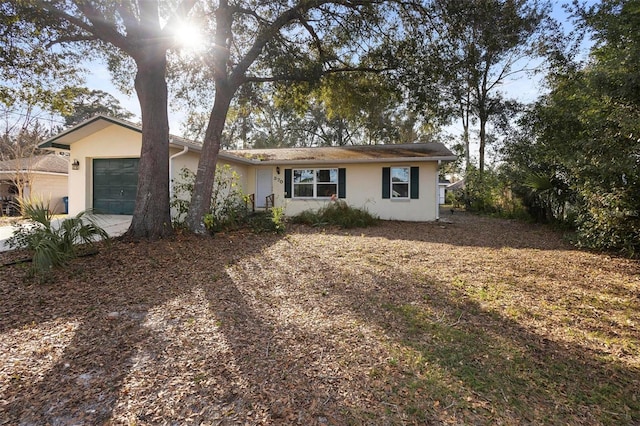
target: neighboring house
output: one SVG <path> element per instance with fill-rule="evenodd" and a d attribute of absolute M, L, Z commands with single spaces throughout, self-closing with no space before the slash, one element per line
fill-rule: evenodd
<path fill-rule="evenodd" d="M 464 194 L 465 190 L 465 178 L 460 180 L 452 183 L 448 185 L 446 189 L 447 193 L 451 193 L 455 196 L 453 198 L 454 202 L 454 205 L 459 206 L 463 203 Z"/>
<path fill-rule="evenodd" d="M 271 204 L 283 207 L 287 216 L 295 215 L 305 210 L 322 207 L 335 198 L 343 199 L 351 206 L 364 208 L 383 219 L 414 221 L 437 220 L 439 195 L 438 176 L 440 161 L 454 161 L 455 157 L 442 143 L 423 144 L 350 146 L 336 147 L 260 149 L 220 151 L 217 165 L 228 164 L 239 176 L 239 181 L 244 193 L 254 195 L 256 209 L 264 208 Z M 40 148 L 68 152 L 73 165 L 69 182 L 69 213 L 74 214 L 91 207 L 101 213 L 120 214 L 132 214 L 135 202 L 138 160 L 141 148 L 141 128 L 129 122 L 104 116 L 97 116 L 41 143 Z M 183 167 L 196 171 L 201 148 L 198 144 L 176 137 L 170 137 L 170 178 L 175 181 Z"/>
<path fill-rule="evenodd" d="M 16 212 L 15 205 L 17 197 L 21 196 L 26 199 L 38 200 L 48 204 L 52 213 L 63 213 L 66 209 L 62 198 L 67 196 L 68 186 L 68 176 L 69 162 L 68 157 L 53 153 L 24 158 L 0 161 L 0 207 L 4 215 Z"/>
<path fill-rule="evenodd" d="M 465 179 L 462 179 L 455 182 L 451 183 L 447 186 L 447 191 L 461 191 L 465 189 Z"/>
<path fill-rule="evenodd" d="M 451 182 L 447 179 L 440 178 L 438 185 L 439 187 L 439 205 L 446 204 L 446 190 L 448 186 L 449 186 Z"/>

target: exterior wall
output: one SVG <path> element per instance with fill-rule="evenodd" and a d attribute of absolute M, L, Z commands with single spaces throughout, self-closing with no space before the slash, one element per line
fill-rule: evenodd
<path fill-rule="evenodd" d="M 70 170 L 68 187 L 69 201 L 69 213 L 73 215 L 92 207 L 93 193 L 92 169 L 93 159 L 102 158 L 139 158 L 141 149 L 141 133 L 116 125 L 112 125 L 70 145 L 70 161 L 78 160 L 80 164 L 79 170 Z M 188 151 L 182 154 L 182 148 L 171 147 L 170 152 L 170 178 L 172 182 L 180 181 L 180 171 L 186 167 L 196 174 L 199 158 L 199 153 Z M 240 177 L 240 184 L 243 189 L 247 188 L 249 171 L 247 166 L 236 164 L 230 164 L 233 170 L 237 172 Z M 226 163 L 220 161 L 220 165 Z"/>
<path fill-rule="evenodd" d="M 218 202 L 222 199 L 227 198 L 229 193 L 238 190 L 240 190 L 243 195 L 248 195 L 252 193 L 248 191 L 247 187 L 248 185 L 248 177 L 250 174 L 248 166 L 227 162 L 221 160 L 217 163 L 216 170 L 216 174 L 224 179 L 228 179 L 230 181 L 225 182 L 222 188 L 218 193 Z M 219 175 L 226 166 L 230 167 L 230 173 L 226 173 Z M 236 184 L 240 187 L 231 187 L 227 185 L 232 183 Z M 234 173 L 236 177 L 232 177 Z"/>
<path fill-rule="evenodd" d="M 432 221 L 438 219 L 438 162 L 422 162 L 420 163 L 390 163 L 360 164 L 333 166 L 323 165 L 285 166 L 292 169 L 346 168 L 346 196 L 345 201 L 352 206 L 365 209 L 385 220 L 422 221 Z M 419 199 L 382 199 L 382 167 L 419 167 Z M 306 199 L 284 198 L 284 171 L 280 175 L 274 174 L 274 184 L 275 206 L 285 206 L 285 215 L 293 216 L 310 209 L 318 209 L 331 201 L 324 199 Z"/>
<path fill-rule="evenodd" d="M 194 173 L 196 173 L 199 159 L 199 154 L 191 151 L 182 154 L 182 149 L 172 148 L 170 150 L 170 157 L 174 157 L 170 161 L 170 170 L 171 188 L 172 194 L 174 185 L 180 183 L 182 179 L 181 179 L 180 175 L 184 167 L 190 170 Z"/>
<path fill-rule="evenodd" d="M 30 196 L 49 204 L 51 211 L 56 214 L 64 213 L 65 208 L 63 199 L 68 193 L 68 178 L 66 175 L 50 174 L 44 174 L 34 173 L 32 179 L 30 191 Z"/>
<path fill-rule="evenodd" d="M 185 167 L 195 174 L 197 170 L 199 158 L 199 153 L 191 151 L 175 156 L 174 155 L 181 152 L 181 149 L 171 148 L 170 155 L 175 157 L 171 161 L 171 194 L 182 199 L 188 199 L 189 194 L 175 192 L 175 185 L 184 182 L 180 175 Z M 247 166 L 222 161 L 218 161 L 217 168 L 218 169 L 227 165 L 231 167 L 231 170 L 238 175 L 238 183 L 244 193 L 248 194 L 252 192 L 247 192 L 248 177 L 252 173 Z M 174 208 L 171 215 L 175 218 L 178 212 Z"/>
<path fill-rule="evenodd" d="M 297 199 L 284 197 L 284 168 L 346 168 L 346 202 L 355 207 L 365 208 L 382 219 L 413 221 L 430 221 L 438 218 L 438 162 L 357 164 L 335 165 L 295 165 L 279 166 L 280 174 L 275 165 L 248 165 L 220 161 L 219 165 L 229 164 L 239 176 L 239 184 L 245 194 L 255 194 L 257 189 L 257 169 L 271 170 L 272 187 L 275 198 L 275 206 L 283 206 L 287 215 L 292 216 L 309 209 L 317 209 L 331 201 L 324 199 Z M 116 125 L 112 125 L 71 144 L 70 161 L 78 160 L 80 164 L 79 170 L 70 170 L 68 179 L 69 213 L 73 215 L 92 207 L 93 192 L 92 171 L 93 158 L 139 158 L 141 147 L 141 133 Z M 419 198 L 404 200 L 382 199 L 382 167 L 403 167 L 419 167 Z M 170 162 L 170 176 L 173 182 L 178 180 L 182 168 L 186 167 L 196 173 L 199 155 L 191 150 L 183 154 L 181 148 L 171 147 L 170 154 L 173 158 Z M 66 194 L 60 195 L 56 192 L 55 196 L 60 198 Z"/>

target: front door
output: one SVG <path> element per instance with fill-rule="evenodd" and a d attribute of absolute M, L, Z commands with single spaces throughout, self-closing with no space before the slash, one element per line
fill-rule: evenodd
<path fill-rule="evenodd" d="M 272 186 L 272 169 L 258 169 L 257 171 L 256 198 L 255 202 L 257 208 L 266 208 L 266 197 L 272 194 L 273 191 Z"/>
<path fill-rule="evenodd" d="M 102 214 L 131 215 L 134 211 L 137 187 L 139 158 L 128 158 L 126 159 L 93 159 L 93 208 L 95 213 Z"/>

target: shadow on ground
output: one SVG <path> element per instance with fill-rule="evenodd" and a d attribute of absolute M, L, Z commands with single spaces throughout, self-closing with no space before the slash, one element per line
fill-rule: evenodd
<path fill-rule="evenodd" d="M 3 424 L 165 424 L 200 423 L 239 424 L 631 424 L 640 422 L 640 373 L 633 345 L 619 351 L 558 332 L 599 332 L 597 342 L 640 341 L 636 326 L 640 321 L 632 290 L 638 290 L 637 263 L 608 262 L 605 256 L 570 251 L 547 230 L 484 218 L 466 223 L 415 224 L 389 223 L 379 227 L 346 232 L 300 228 L 284 236 L 231 233 L 208 238 L 179 236 L 174 240 L 146 243 L 117 242 L 96 257 L 75 260 L 67 270 L 53 272 L 45 285 L 29 282 L 19 265 L 2 269 L 4 281 L 0 288 L 0 416 Z M 631 325 L 619 323 L 610 315 L 626 311 Z M 559 259 L 557 248 L 570 257 Z"/>

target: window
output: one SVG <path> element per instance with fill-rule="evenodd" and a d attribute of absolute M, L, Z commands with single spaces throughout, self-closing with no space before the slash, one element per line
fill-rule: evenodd
<path fill-rule="evenodd" d="M 294 193 L 294 197 L 314 197 L 314 170 L 310 169 L 304 170 L 293 170 Z"/>
<path fill-rule="evenodd" d="M 293 198 L 329 198 L 333 195 L 338 195 L 338 169 L 293 169 Z"/>
<path fill-rule="evenodd" d="M 284 169 L 284 198 L 330 198 L 335 194 L 340 199 L 346 198 L 346 168 L 330 168 L 326 169 Z"/>
<path fill-rule="evenodd" d="M 419 199 L 419 167 L 382 167 L 382 199 L 394 199 L 398 200 L 411 199 Z"/>
<path fill-rule="evenodd" d="M 404 199 L 409 198 L 410 167 L 391 167 L 391 198 L 400 199 Z"/>

